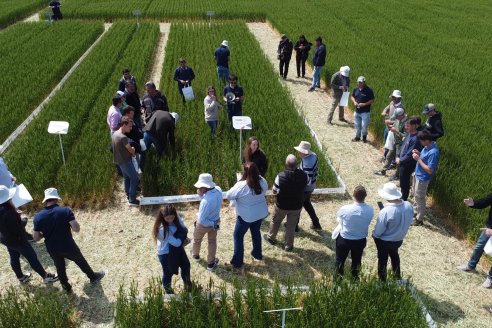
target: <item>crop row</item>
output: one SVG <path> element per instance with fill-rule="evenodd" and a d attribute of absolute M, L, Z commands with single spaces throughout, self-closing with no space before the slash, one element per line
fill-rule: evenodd
<path fill-rule="evenodd" d="M 0 16 L 0 29 L 12 23 L 19 19 L 24 17 L 47 4 L 49 2 L 42 0 L 0 0 L 0 9 L 1 7 Z"/>
<path fill-rule="evenodd" d="M 244 88 L 245 100 L 243 106 L 243 115 L 251 116 L 253 129 L 243 131 L 244 141 L 253 135 L 257 136 L 269 160 L 269 167 L 266 177 L 271 184 L 276 174 L 283 169 L 285 158 L 289 153 L 295 153 L 293 147 L 298 145 L 301 140 L 309 140 L 319 157 L 319 176 L 318 187 L 336 187 L 337 183 L 335 176 L 310 136 L 308 128 L 297 114 L 290 96 L 280 83 L 271 65 L 264 56 L 257 42 L 247 29 L 244 23 L 234 22 L 209 25 L 205 24 L 173 24 L 166 49 L 166 53 L 161 82 L 161 89 L 168 98 L 171 105 L 171 111 L 177 111 L 181 117 L 176 129 L 177 149 L 175 158 L 166 157 L 160 161 L 150 155 L 146 166 L 143 179 L 143 188 L 146 195 L 163 195 L 195 192 L 193 185 L 199 173 L 210 172 L 217 182 L 225 191 L 235 183 L 235 172 L 240 171 L 239 146 L 239 132 L 232 129 L 224 109 L 221 109 L 217 138 L 211 143 L 209 126 L 205 123 L 203 102 L 207 86 L 215 85 L 219 99 L 222 103 L 223 87 L 218 83 L 213 55 L 215 49 L 224 38 L 230 41 L 231 54 L 230 71 L 239 76 L 239 84 Z M 196 79 L 192 82 L 196 99 L 183 106 L 177 88 L 176 82 L 172 80 L 173 73 L 178 64 L 178 58 L 184 56 L 196 75 Z M 160 176 L 158 182 L 154 176 Z"/>
<path fill-rule="evenodd" d="M 43 23 L 22 23 L 11 26 L 0 34 L 0 76 L 2 76 L 2 87 L 0 91 L 0 115 L 2 119 L 0 123 L 0 143 L 23 121 L 49 92 L 82 54 L 103 30 L 102 25 L 86 22 L 69 22 L 65 21 L 50 25 Z"/>

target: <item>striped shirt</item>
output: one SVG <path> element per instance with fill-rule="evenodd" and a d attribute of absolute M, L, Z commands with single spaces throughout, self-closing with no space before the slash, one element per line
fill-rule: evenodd
<path fill-rule="evenodd" d="M 315 189 L 318 173 L 318 159 L 316 154 L 315 153 L 311 153 L 311 154 L 303 158 L 299 166 L 299 169 L 303 170 L 308 176 L 309 180 L 305 190 L 305 192 L 311 192 Z"/>

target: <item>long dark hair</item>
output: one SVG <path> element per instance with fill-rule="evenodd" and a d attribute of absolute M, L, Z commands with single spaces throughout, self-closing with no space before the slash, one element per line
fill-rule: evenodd
<path fill-rule="evenodd" d="M 257 151 L 260 151 L 260 143 L 257 137 L 255 136 L 253 136 L 249 138 L 247 142 L 243 152 L 244 162 L 246 163 L 251 161 L 251 156 L 254 154 L 252 153 L 250 145 L 251 145 L 253 141 L 257 141 L 258 145 Z"/>
<path fill-rule="evenodd" d="M 257 167 L 255 163 L 251 162 L 246 162 L 243 167 L 244 169 L 243 175 L 241 179 L 242 181 L 245 180 L 248 186 L 253 190 L 256 195 L 258 195 L 262 193 L 262 189 L 260 183 L 261 179 L 258 168 Z"/>
<path fill-rule="evenodd" d="M 178 228 L 183 228 L 180 223 L 176 209 L 173 204 L 168 204 L 163 207 L 161 207 L 155 221 L 152 232 L 152 237 L 156 242 L 159 231 L 161 224 L 164 229 L 164 237 L 166 237 L 168 233 L 169 229 L 169 225 L 165 219 L 165 217 L 170 215 L 174 216 L 173 224 Z"/>

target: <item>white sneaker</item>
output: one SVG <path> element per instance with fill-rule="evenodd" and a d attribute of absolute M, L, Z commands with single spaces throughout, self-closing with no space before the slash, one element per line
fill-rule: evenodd
<path fill-rule="evenodd" d="M 46 277 L 43 280 L 44 283 L 46 284 L 55 282 L 59 280 L 57 275 L 51 273 L 47 273 Z"/>
<path fill-rule="evenodd" d="M 487 278 L 483 284 L 482 286 L 485 288 L 489 289 L 492 288 L 492 278 L 488 277 Z"/>
<path fill-rule="evenodd" d="M 476 273 L 476 269 L 473 269 L 469 267 L 469 266 L 465 264 L 466 265 L 461 265 L 456 267 L 457 270 L 460 270 L 466 272 L 472 273 Z"/>

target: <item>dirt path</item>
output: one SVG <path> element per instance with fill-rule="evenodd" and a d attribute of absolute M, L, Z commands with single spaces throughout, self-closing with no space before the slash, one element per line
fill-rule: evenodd
<path fill-rule="evenodd" d="M 23 20 L 23 22 L 39 22 L 41 20 L 40 17 L 41 12 L 37 12 L 28 17 Z"/>
<path fill-rule="evenodd" d="M 170 23 L 160 23 L 159 26 L 161 35 L 159 41 L 154 61 L 154 65 L 151 72 L 151 76 L 150 80 L 154 82 L 158 89 L 159 88 L 165 54 L 165 50 L 171 25 Z"/>

